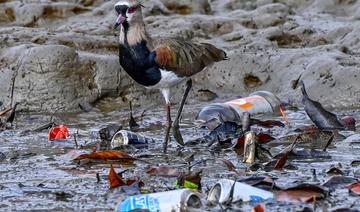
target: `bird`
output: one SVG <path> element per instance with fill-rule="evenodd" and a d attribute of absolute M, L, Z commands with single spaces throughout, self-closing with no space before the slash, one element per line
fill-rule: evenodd
<path fill-rule="evenodd" d="M 165 99 L 167 120 L 164 135 L 164 143 L 163 150 L 166 154 L 169 138 L 170 130 L 172 127 L 174 139 L 181 145 L 185 145 L 179 129 L 179 120 L 187 97 L 192 85 L 191 77 L 196 74 L 204 70 L 213 63 L 228 59 L 226 52 L 208 43 L 197 43 L 174 37 L 154 39 L 147 33 L 142 13 L 142 5 L 140 0 L 121 0 L 114 5 L 117 17 L 113 27 L 115 31 L 120 26 L 119 43 L 119 60 L 121 66 L 134 81 L 148 89 L 159 89 Z M 177 85 L 186 81 L 186 87 L 173 124 L 171 118 L 171 113 L 170 90 Z"/>

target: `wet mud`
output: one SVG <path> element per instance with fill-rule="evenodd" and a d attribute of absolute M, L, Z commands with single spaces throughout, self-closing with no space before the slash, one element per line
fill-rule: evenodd
<path fill-rule="evenodd" d="M 68 142 L 48 142 L 48 130 L 35 133 L 31 130 L 49 122 L 51 118 L 56 122 L 65 124 L 69 127 L 71 135 L 77 132 L 77 140 L 79 148 L 92 149 L 100 141 L 99 130 L 109 124 L 120 124 L 126 129 L 128 128 L 129 110 L 125 108 L 114 110 L 96 108 L 90 113 L 56 114 L 52 118 L 52 114 L 19 114 L 16 119 L 16 128 L 0 132 L 0 211 L 7 211 L 41 210 L 112 211 L 127 195 L 120 188 L 110 189 L 108 177 L 110 162 L 96 163 L 81 163 L 71 160 L 71 153 L 76 147 L 72 136 Z M 209 148 L 207 144 L 199 144 L 181 148 L 177 147 L 175 141 L 171 140 L 167 155 L 162 154 L 162 143 L 157 143 L 146 148 L 137 149 L 129 147 L 123 150 L 138 158 L 148 161 L 135 161 L 133 165 L 114 164 L 116 171 L 129 170 L 123 174 L 123 178 L 134 177 L 140 177 L 144 183 L 147 190 L 151 192 L 164 191 L 175 188 L 175 178 L 150 177 L 145 171 L 150 165 L 168 165 L 186 170 L 188 165 L 185 159 L 194 153 L 193 170 L 202 170 L 202 191 L 205 195 L 219 179 L 236 179 L 236 175 L 228 170 L 220 159 L 226 159 L 232 162 L 238 170 L 243 171 L 248 175 L 271 176 L 275 181 L 277 186 L 288 186 L 302 182 L 323 184 L 332 176 L 326 173 L 331 167 L 340 165 L 345 176 L 360 178 L 360 166 L 351 165 L 352 161 L 359 160 L 358 153 L 360 146 L 358 142 L 342 143 L 344 139 L 339 135 L 336 140 L 327 148 L 328 156 L 315 155 L 311 156 L 290 158 L 288 162 L 292 163 L 293 169 L 267 171 L 261 170 L 251 171 L 249 165 L 242 162 L 242 157 L 231 149 Z M 350 195 L 348 189 L 337 187 L 332 187 L 333 191 L 327 199 L 305 204 L 295 204 L 274 202 L 264 202 L 266 210 L 279 209 L 301 210 L 308 208 L 318 211 L 329 210 L 340 208 L 360 208 L 359 196 Z M 276 127 L 272 129 L 256 128 L 257 132 L 261 131 L 269 133 L 278 139 L 269 143 L 265 148 L 270 148 L 274 152 L 279 152 L 293 141 L 294 136 L 290 136 L 289 132 L 297 128 L 312 124 L 303 109 L 287 112 L 291 125 L 284 128 Z M 134 117 L 140 126 L 136 131 L 150 137 L 162 139 L 163 131 L 162 124 L 165 120 L 163 107 L 155 107 L 144 112 L 142 107 L 134 107 Z M 192 102 L 191 106 L 186 104 L 181 124 L 181 130 L 186 141 L 201 137 L 206 132 L 195 127 L 193 122 L 197 112 L 208 103 L 202 102 Z M 313 135 L 296 147 L 297 151 L 315 149 L 321 151 L 326 144 L 327 140 L 321 136 Z M 232 209 L 241 209 L 247 211 L 254 207 L 256 203 L 239 203 L 231 206 Z M 346 111 L 336 113 L 342 115 L 353 115 L 359 121 L 360 111 Z M 281 117 L 258 116 L 262 119 L 274 119 L 283 121 Z M 203 209 L 217 211 L 220 207 L 210 207 L 205 205 Z M 360 132 L 359 130 L 355 132 L 341 132 L 342 135 L 347 136 Z"/>

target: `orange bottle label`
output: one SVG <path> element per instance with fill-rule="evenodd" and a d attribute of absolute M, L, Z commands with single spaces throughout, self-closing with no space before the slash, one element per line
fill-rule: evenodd
<path fill-rule="evenodd" d="M 247 98 L 243 98 L 232 100 L 224 103 L 227 104 L 231 104 L 239 107 L 243 109 L 247 109 L 252 107 L 255 105 L 251 102 L 249 101 L 254 100 L 252 101 L 257 100 L 265 100 L 264 98 L 260 97 L 245 97 Z"/>

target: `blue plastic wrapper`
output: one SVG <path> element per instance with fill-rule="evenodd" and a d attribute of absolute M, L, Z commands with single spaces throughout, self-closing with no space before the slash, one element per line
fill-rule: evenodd
<path fill-rule="evenodd" d="M 160 211 L 160 207 L 159 203 L 158 198 L 151 197 L 147 194 L 145 195 L 141 195 L 133 196 L 126 198 L 123 202 L 119 204 L 117 211 L 120 212 L 125 212 L 137 209 L 146 209 L 152 212 Z"/>

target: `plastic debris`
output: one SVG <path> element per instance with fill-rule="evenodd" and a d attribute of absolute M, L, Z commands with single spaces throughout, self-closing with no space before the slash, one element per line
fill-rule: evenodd
<path fill-rule="evenodd" d="M 281 115 L 283 112 L 280 111 L 281 106 L 281 102 L 278 97 L 271 93 L 267 91 L 259 91 L 251 94 L 247 97 L 233 100 L 223 103 L 216 103 L 210 104 L 202 109 L 198 114 L 196 119 L 196 123 L 207 128 L 212 131 L 220 125 L 226 122 L 230 122 L 235 123 L 241 126 L 242 118 L 243 114 L 247 113 L 251 115 L 260 114 L 270 114 Z"/>
<path fill-rule="evenodd" d="M 223 204 L 229 202 L 230 199 L 232 203 L 233 202 L 242 201 L 244 202 L 251 201 L 264 201 L 273 199 L 273 193 L 271 192 L 260 189 L 247 184 L 242 183 L 227 179 L 221 179 L 213 186 L 209 193 L 208 197 L 208 201 L 216 204 L 217 203 Z"/>
<path fill-rule="evenodd" d="M 199 209 L 202 205 L 200 197 L 200 194 L 193 190 L 189 189 L 180 189 L 171 191 L 155 193 L 127 197 L 124 201 L 119 204 L 116 211 L 120 212 L 124 212 L 136 210 L 148 210 L 152 212 L 159 211 L 187 211 L 191 208 Z"/>
<path fill-rule="evenodd" d="M 69 136 L 69 130 L 67 126 L 65 125 L 61 125 L 54 127 L 50 129 L 48 136 L 48 137 L 50 141 L 55 140 L 66 140 Z"/>

